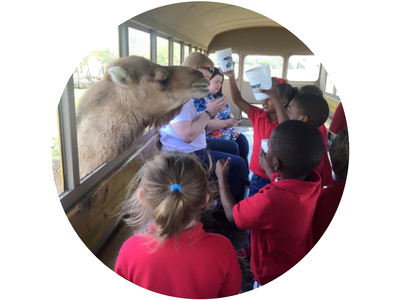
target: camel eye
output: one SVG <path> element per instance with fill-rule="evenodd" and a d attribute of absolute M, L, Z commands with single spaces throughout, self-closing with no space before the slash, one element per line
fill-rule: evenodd
<path fill-rule="evenodd" d="M 164 88 L 168 87 L 168 86 L 170 82 L 170 78 L 169 76 L 163 79 L 159 80 L 158 79 L 158 83 Z"/>

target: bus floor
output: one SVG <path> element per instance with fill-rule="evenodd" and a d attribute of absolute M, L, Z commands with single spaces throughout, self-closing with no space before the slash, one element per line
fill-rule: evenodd
<path fill-rule="evenodd" d="M 215 212 L 209 211 L 205 211 L 202 215 L 201 222 L 203 223 L 205 231 L 221 234 L 231 240 L 235 250 L 239 250 L 244 247 L 245 244 L 248 244 L 248 235 L 246 231 L 238 230 L 236 227 L 229 223 L 227 219 L 220 213 L 217 219 Z M 132 229 L 126 226 L 120 225 L 112 236 L 107 244 L 97 256 L 104 264 L 112 270 L 114 270 L 115 262 L 120 248 L 125 241 L 135 233 Z M 242 284 L 241 293 L 243 293 L 253 289 L 253 275 L 250 268 L 250 258 L 238 258 L 239 263 L 242 271 Z M 253 129 L 250 127 L 238 127 L 241 133 L 245 135 L 249 142 L 249 152 L 248 160 L 250 161 L 252 151 L 253 135 Z M 245 194 L 245 198 L 248 193 L 248 186 L 246 186 Z"/>

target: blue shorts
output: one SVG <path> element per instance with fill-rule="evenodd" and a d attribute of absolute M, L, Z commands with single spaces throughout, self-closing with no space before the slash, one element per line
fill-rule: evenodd
<path fill-rule="evenodd" d="M 255 194 L 262 188 L 269 183 L 270 183 L 270 180 L 259 176 L 255 174 L 253 174 L 250 183 L 249 192 L 248 197 L 252 196 Z"/>

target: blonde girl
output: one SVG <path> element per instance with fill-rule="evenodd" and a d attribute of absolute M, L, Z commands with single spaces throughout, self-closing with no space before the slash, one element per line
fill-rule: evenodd
<path fill-rule="evenodd" d="M 200 221 L 201 212 L 206 208 L 214 192 L 212 183 L 209 179 L 209 174 L 194 154 L 188 154 L 177 152 L 166 152 L 158 155 L 152 160 L 147 162 L 139 172 L 137 177 L 133 182 L 130 188 L 135 191 L 132 197 L 128 198 L 121 212 L 126 223 L 131 226 L 137 227 L 143 224 L 150 218 L 155 222 L 149 229 L 148 233 L 134 235 L 125 242 L 121 248 L 116 263 L 115 272 L 135 284 L 152 291 L 170 296 L 195 299 L 224 297 L 239 294 L 241 287 L 241 272 L 234 248 L 229 240 L 221 235 L 205 232 Z"/>

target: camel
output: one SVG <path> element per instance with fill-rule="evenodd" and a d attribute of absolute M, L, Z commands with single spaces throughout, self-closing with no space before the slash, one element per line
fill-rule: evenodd
<path fill-rule="evenodd" d="M 161 126 L 168 123 L 173 117 L 179 113 L 183 105 L 194 97 L 200 97 L 208 93 L 209 82 L 204 78 L 203 74 L 194 68 L 179 66 L 171 66 L 167 67 L 156 64 L 144 58 L 136 56 L 130 56 L 113 61 L 107 68 L 102 80 L 93 85 L 85 94 L 81 100 L 77 112 L 76 117 L 78 144 L 79 165 L 81 178 L 89 173 L 102 164 L 111 160 L 126 149 L 144 132 L 145 128 L 152 125 Z"/>

